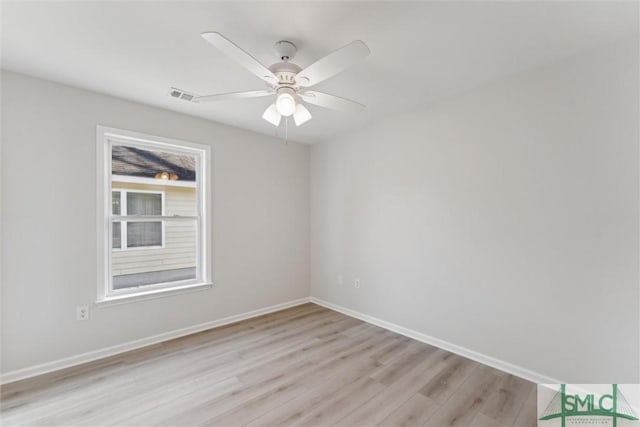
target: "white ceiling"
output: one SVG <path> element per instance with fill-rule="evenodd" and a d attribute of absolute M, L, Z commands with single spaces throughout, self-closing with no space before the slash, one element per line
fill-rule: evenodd
<path fill-rule="evenodd" d="M 566 56 L 636 33 L 638 29 L 638 2 L 335 2 L 109 2 L 4 2 L 2 13 L 2 64 L 3 68 L 210 119 L 267 134 L 275 134 L 275 128 L 260 118 L 270 100 L 265 98 L 205 104 L 194 104 L 170 98 L 167 94 L 170 85 L 200 94 L 262 89 L 265 84 L 202 40 L 200 32 L 219 31 L 268 66 L 277 61 L 271 45 L 281 39 L 293 41 L 300 49 L 293 62 L 304 67 L 333 50 L 357 38 L 365 41 L 373 53 L 361 63 L 315 88 L 367 104 L 365 112 L 354 115 L 309 107 L 314 119 L 299 128 L 289 127 L 289 139 L 310 143 L 391 115 L 429 105 L 446 97 Z"/>

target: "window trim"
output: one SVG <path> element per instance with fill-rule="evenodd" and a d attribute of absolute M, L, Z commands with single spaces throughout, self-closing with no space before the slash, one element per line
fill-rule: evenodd
<path fill-rule="evenodd" d="M 211 177 L 211 148 L 206 145 L 98 125 L 96 129 L 96 159 L 97 211 L 97 303 L 130 300 L 140 300 L 149 295 L 159 296 L 172 295 L 197 289 L 208 289 L 212 284 L 212 260 L 211 201 L 210 187 Z M 112 290 L 110 273 L 112 236 L 111 225 L 111 196 L 112 187 L 111 164 L 111 146 L 118 143 L 142 148 L 159 149 L 180 154 L 194 155 L 196 159 L 196 191 L 197 209 L 196 224 L 197 228 L 196 241 L 196 280 L 170 282 L 127 289 Z M 175 219 L 164 216 L 160 219 Z M 164 196 L 163 198 L 163 215 L 164 209 Z M 165 234 L 163 229 L 163 243 Z"/>
<path fill-rule="evenodd" d="M 111 248 L 112 250 L 121 251 L 132 251 L 156 249 L 164 249 L 165 247 L 166 222 L 159 218 L 156 222 L 161 222 L 161 245 L 147 246 L 128 247 L 127 226 L 127 222 L 132 222 L 127 220 L 120 221 L 121 225 L 121 248 Z M 126 196 L 129 193 L 161 194 L 161 217 L 165 216 L 165 191 L 161 190 L 144 190 L 120 188 L 112 188 L 112 192 L 120 192 L 120 203 L 121 209 L 120 216 L 128 216 Z M 112 227 L 113 221 L 110 221 L 109 227 Z M 122 242 L 125 243 L 123 248 Z"/>
<path fill-rule="evenodd" d="M 157 185 L 158 183 L 156 179 L 152 178 L 139 177 L 120 175 L 112 175 L 112 183 L 115 182 L 122 184 L 131 183 L 136 184 L 140 184 Z M 194 182 L 184 181 L 166 181 L 166 180 L 162 182 L 162 186 L 169 187 L 196 188 L 196 184 Z"/>

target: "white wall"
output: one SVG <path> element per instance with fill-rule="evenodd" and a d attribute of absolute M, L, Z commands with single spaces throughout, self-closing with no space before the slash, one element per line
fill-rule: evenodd
<path fill-rule="evenodd" d="M 638 192 L 638 46 L 636 41 L 625 41 L 589 52 L 473 92 L 436 107 L 395 118 L 311 147 L 312 296 L 412 329 L 553 378 L 580 383 L 639 382 L 640 296 L 638 286 Z M 352 286 L 355 276 L 363 280 L 360 290 Z M 346 283 L 338 285 L 337 275 L 342 274 Z"/>
<path fill-rule="evenodd" d="M 2 285 L 2 373 L 70 356 L 308 296 L 309 278 L 308 146 L 291 143 L 285 145 L 281 140 L 155 108 L 8 72 L 2 72 L 2 238 L 3 260 Z M 96 235 L 95 128 L 97 124 L 212 145 L 213 166 L 213 275 L 216 286 L 209 290 L 102 308 L 92 308 L 90 321 L 75 322 L 75 306 L 93 303 L 96 298 Z"/>

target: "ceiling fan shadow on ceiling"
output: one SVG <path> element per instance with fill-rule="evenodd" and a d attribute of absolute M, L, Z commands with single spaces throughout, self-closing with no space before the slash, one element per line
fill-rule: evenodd
<path fill-rule="evenodd" d="M 262 117 L 274 126 L 279 126 L 282 118 L 292 116 L 297 127 L 312 119 L 311 114 L 304 104 L 306 103 L 329 109 L 347 112 L 359 112 L 365 108 L 363 104 L 337 96 L 308 89 L 313 86 L 336 75 L 368 56 L 370 51 L 364 42 L 356 40 L 318 60 L 304 69 L 290 61 L 294 58 L 297 48 L 291 41 L 280 41 L 275 43 L 274 47 L 281 60 L 267 68 L 251 55 L 217 32 L 204 32 L 201 36 L 208 42 L 230 58 L 234 60 L 267 84 L 267 89 L 199 96 L 172 87 L 169 93 L 173 97 L 198 103 L 273 96 L 275 100 L 265 111 Z"/>

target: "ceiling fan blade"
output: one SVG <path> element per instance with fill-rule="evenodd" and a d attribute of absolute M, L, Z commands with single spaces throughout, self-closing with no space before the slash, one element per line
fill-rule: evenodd
<path fill-rule="evenodd" d="M 309 87 L 317 84 L 341 72 L 359 61 L 369 55 L 370 51 L 364 42 L 356 40 L 320 59 L 304 69 L 297 74 L 295 79 L 297 84 L 302 87 Z"/>
<path fill-rule="evenodd" d="M 256 90 L 254 91 L 250 91 L 229 93 L 200 96 L 194 98 L 193 101 L 196 102 L 205 102 L 220 101 L 237 99 L 241 99 L 261 97 L 272 95 L 276 92 L 269 90 Z"/>
<path fill-rule="evenodd" d="M 262 118 L 269 122 L 275 126 L 279 126 L 282 117 L 281 115 L 277 110 L 275 104 L 272 104 L 264 111 Z"/>
<path fill-rule="evenodd" d="M 365 107 L 364 105 L 351 100 L 321 92 L 311 91 L 307 91 L 298 94 L 305 102 L 322 107 L 330 109 L 348 112 L 361 112 Z"/>
<path fill-rule="evenodd" d="M 256 76 L 272 84 L 276 84 L 278 79 L 273 72 L 272 72 L 248 53 L 220 34 L 216 32 L 206 32 L 201 34 L 203 38 L 225 54 L 236 61 Z"/>
<path fill-rule="evenodd" d="M 297 102 L 296 107 L 293 116 L 296 126 L 300 126 L 310 120 L 312 117 L 310 113 L 306 107 L 302 104 Z"/>

